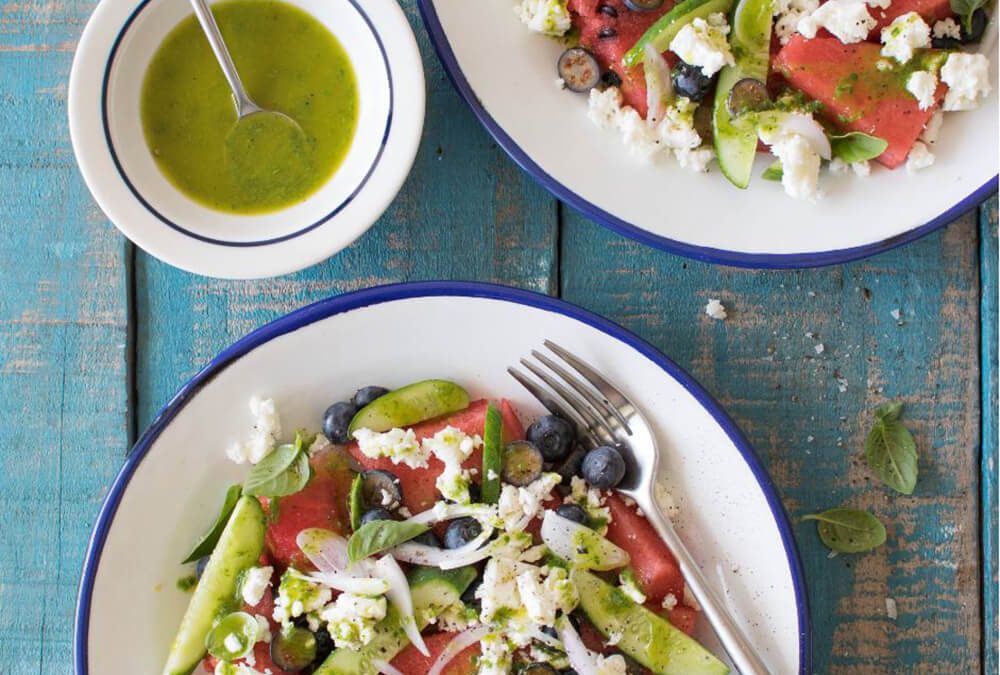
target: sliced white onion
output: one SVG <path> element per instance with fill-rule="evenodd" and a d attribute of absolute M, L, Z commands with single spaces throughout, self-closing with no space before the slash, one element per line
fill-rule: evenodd
<path fill-rule="evenodd" d="M 562 650 L 563 648 L 563 644 L 558 638 L 544 632 L 536 627 L 532 627 L 523 631 L 530 639 L 544 644 L 555 649 Z"/>
<path fill-rule="evenodd" d="M 448 664 L 452 660 L 458 655 L 466 649 L 479 642 L 487 635 L 491 632 L 491 627 L 487 625 L 479 625 L 459 633 L 450 641 L 442 651 L 426 675 L 439 675 Z"/>
<path fill-rule="evenodd" d="M 471 517 L 480 522 L 491 521 L 496 514 L 495 507 L 481 504 L 453 504 L 439 501 L 434 507 L 411 517 L 404 522 L 419 524 L 432 524 L 443 521 L 464 517 Z"/>
<path fill-rule="evenodd" d="M 647 119 L 653 123 L 663 119 L 668 104 L 673 95 L 673 87 L 669 67 L 662 55 L 651 44 L 647 43 L 644 48 L 644 58 L 643 63 L 647 92 L 647 104 L 648 108 Z"/>
<path fill-rule="evenodd" d="M 546 509 L 541 528 L 541 536 L 544 542 L 555 554 L 580 567 L 602 571 L 619 568 L 629 563 L 628 553 L 593 530 L 559 515 L 554 511 Z"/>
<path fill-rule="evenodd" d="M 412 597 L 405 574 L 391 555 L 384 555 L 375 564 L 376 570 L 380 577 L 388 583 L 387 597 L 396 608 L 400 615 L 400 621 L 404 631 L 412 644 L 425 656 L 431 656 L 415 621 Z"/>
<path fill-rule="evenodd" d="M 308 528 L 299 532 L 296 538 L 296 542 L 299 548 L 316 568 L 323 573 L 344 573 L 349 566 L 348 547 L 347 539 L 332 531 L 318 528 Z"/>
<path fill-rule="evenodd" d="M 478 562 L 490 556 L 492 552 L 492 548 L 488 546 L 482 547 L 492 535 L 493 527 L 487 523 L 482 523 L 482 531 L 478 536 L 466 544 L 456 549 L 443 549 L 412 542 L 403 543 L 391 549 L 390 554 L 397 560 L 413 564 L 432 566 L 445 570 L 453 569 Z"/>
<path fill-rule="evenodd" d="M 386 661 L 382 660 L 373 660 L 371 663 L 381 675 L 405 675 L 402 671 L 396 668 Z"/>
<path fill-rule="evenodd" d="M 817 154 L 824 159 L 829 160 L 832 156 L 831 144 L 822 126 L 809 115 L 798 113 L 790 113 L 785 115 L 778 129 L 779 134 L 796 134 L 803 137 Z"/>
<path fill-rule="evenodd" d="M 557 622 L 556 629 L 564 648 L 571 667 L 580 675 L 599 675 L 597 665 L 593 655 L 583 642 L 581 638 L 567 618 L 563 617 Z"/>
<path fill-rule="evenodd" d="M 342 573 L 317 572 L 312 574 L 303 575 L 306 579 L 323 584 L 337 590 L 358 595 L 367 595 L 371 596 L 385 594 L 389 588 L 389 584 L 383 579 L 371 577 L 356 576 Z"/>

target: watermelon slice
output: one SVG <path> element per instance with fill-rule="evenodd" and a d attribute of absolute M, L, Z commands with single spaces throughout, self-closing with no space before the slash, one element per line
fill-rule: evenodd
<path fill-rule="evenodd" d="M 430 508 L 439 497 L 434 482 L 443 470 L 443 463 L 431 456 L 428 468 L 414 469 L 402 464 L 393 464 L 389 458 L 372 459 L 363 455 L 355 443 L 351 443 L 346 449 L 364 469 L 382 469 L 392 473 L 398 477 L 402 489 L 404 505 L 415 514 Z M 418 440 L 433 436 L 436 432 L 448 426 L 454 427 L 470 435 L 483 433 L 487 403 L 487 399 L 473 401 L 465 410 L 440 418 L 417 424 L 412 428 Z M 501 412 L 504 428 L 503 438 L 506 443 L 523 438 L 523 430 L 513 409 L 507 401 L 501 401 Z M 465 468 L 482 468 L 482 449 L 476 449 L 464 464 Z"/>
<path fill-rule="evenodd" d="M 452 633 L 437 633 L 424 636 L 424 641 L 431 655 L 423 656 L 412 644 L 408 646 L 391 660 L 391 664 L 406 675 L 422 675 L 428 672 L 441 653 L 454 637 Z M 442 675 L 471 675 L 477 671 L 476 658 L 479 653 L 479 645 L 473 645 L 457 655 L 442 672 Z"/>
<path fill-rule="evenodd" d="M 625 104 L 632 107 L 644 117 L 647 113 L 646 90 L 644 73 L 642 65 L 626 69 L 621 64 L 622 58 L 654 22 L 673 7 L 675 2 L 667 0 L 656 11 L 638 12 L 628 9 L 622 0 L 569 0 L 568 7 L 571 13 L 574 26 L 580 33 L 580 45 L 592 52 L 603 70 L 612 70 L 622 79 L 621 90 Z M 668 53 L 668 59 L 672 67 L 676 59 Z M 609 7 L 611 10 L 598 11 L 602 7 Z M 618 16 L 609 16 L 612 10 Z M 603 30 L 606 37 L 600 37 Z"/>
<path fill-rule="evenodd" d="M 892 169 L 903 163 L 927 122 L 936 110 L 946 88 L 943 84 L 939 86 L 934 105 L 925 110 L 920 110 L 917 101 L 905 88 L 905 76 L 898 70 L 880 72 L 875 65 L 880 59 L 880 45 L 866 42 L 845 45 L 835 38 L 818 37 L 810 40 L 796 34 L 774 59 L 774 68 L 782 74 L 789 83 L 810 97 L 824 104 L 823 114 L 829 122 L 844 130 L 864 132 L 884 139 L 890 145 L 877 161 Z M 933 58 L 941 52 L 929 50 L 916 58 Z"/>
<path fill-rule="evenodd" d="M 673 555 L 648 521 L 637 513 L 635 508 L 627 505 L 617 493 L 612 493 L 607 497 L 606 504 L 612 517 L 606 537 L 611 541 L 629 553 L 632 567 L 639 585 L 650 602 L 660 603 L 667 593 L 672 593 L 679 599 L 683 594 L 684 581 L 678 565 Z"/>
<path fill-rule="evenodd" d="M 876 27 L 868 38 L 879 41 L 881 29 L 889 24 L 896 18 L 910 12 L 916 12 L 933 28 L 934 23 L 939 20 L 954 16 L 949 0 L 893 0 L 888 8 L 884 9 L 870 7 L 869 11 L 873 18 L 878 22 Z"/>
<path fill-rule="evenodd" d="M 308 528 L 323 528 L 342 534 L 350 533 L 347 500 L 353 475 L 347 455 L 331 446 L 313 455 L 310 462 L 314 474 L 304 489 L 297 493 L 271 501 L 265 498 L 261 500 L 270 516 L 265 541 L 271 559 L 280 567 L 286 567 L 292 564 L 309 567 L 296 542 L 296 537 L 301 530 Z"/>

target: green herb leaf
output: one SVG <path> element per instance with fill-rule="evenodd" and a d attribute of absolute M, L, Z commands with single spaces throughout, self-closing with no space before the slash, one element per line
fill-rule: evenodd
<path fill-rule="evenodd" d="M 972 16 L 975 11 L 985 5 L 985 0 L 950 0 L 950 5 L 953 12 L 960 16 L 965 32 L 971 34 L 972 32 Z"/>
<path fill-rule="evenodd" d="M 888 146 L 888 142 L 883 139 L 860 132 L 855 131 L 844 134 L 830 136 L 831 149 L 833 156 L 849 163 L 868 161 L 876 158 L 882 154 Z"/>
<path fill-rule="evenodd" d="M 370 556 L 381 552 L 412 539 L 429 530 L 428 525 L 404 521 L 380 520 L 366 523 L 354 532 L 348 541 L 348 554 L 349 562 L 353 563 Z"/>
<path fill-rule="evenodd" d="M 240 485 L 231 485 L 227 491 L 220 511 L 215 521 L 211 527 L 201 538 L 183 561 L 184 564 L 196 561 L 212 552 L 220 537 L 241 495 L 242 489 Z"/>
<path fill-rule="evenodd" d="M 918 460 L 915 442 L 910 432 L 899 420 L 903 405 L 899 403 L 889 403 L 876 410 L 876 420 L 866 439 L 865 450 L 865 458 L 868 465 L 881 479 L 886 485 L 903 494 L 912 494 L 917 480 L 918 472 Z"/>
<path fill-rule="evenodd" d="M 783 168 L 779 159 L 765 169 L 761 176 L 764 180 L 775 181 L 781 181 L 783 177 Z"/>
<path fill-rule="evenodd" d="M 483 504 L 494 504 L 498 502 L 501 490 L 501 483 L 500 476 L 502 465 L 502 417 L 498 409 L 491 402 L 487 408 L 484 425 L 482 467 L 481 500 Z"/>
<path fill-rule="evenodd" d="M 365 509 L 363 490 L 363 478 L 361 473 L 357 473 L 352 482 L 349 494 L 349 511 L 351 528 L 355 531 L 359 529 L 361 525 L 360 521 Z"/>
<path fill-rule="evenodd" d="M 856 553 L 870 550 L 884 543 L 886 539 L 886 530 L 880 521 L 868 511 L 846 508 L 834 508 L 823 512 L 804 516 L 802 520 L 816 520 L 819 535 L 824 544 L 832 550 L 843 553 Z"/>
<path fill-rule="evenodd" d="M 303 448 L 302 436 L 297 435 L 295 443 L 281 445 L 273 451 L 253 468 L 244 483 L 243 493 L 250 496 L 279 497 L 290 495 L 303 489 L 311 476 L 308 455 Z"/>

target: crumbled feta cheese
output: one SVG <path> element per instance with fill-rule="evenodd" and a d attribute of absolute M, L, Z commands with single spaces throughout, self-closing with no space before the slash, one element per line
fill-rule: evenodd
<path fill-rule="evenodd" d="M 531 621 L 543 626 L 553 626 L 558 612 L 570 613 L 580 601 L 575 587 L 571 582 L 565 569 L 560 567 L 542 568 L 526 566 L 525 570 L 519 573 L 516 578 L 517 589 L 522 603 Z"/>
<path fill-rule="evenodd" d="M 475 593 L 475 597 L 480 600 L 480 620 L 485 623 L 491 622 L 498 613 L 505 608 L 516 609 L 519 598 L 516 581 L 517 571 L 517 565 L 516 561 L 495 557 L 491 557 L 487 562 L 483 572 L 481 584 Z"/>
<path fill-rule="evenodd" d="M 591 523 L 599 533 L 604 534 L 612 518 L 610 510 L 606 505 L 606 498 L 599 489 L 589 486 L 584 479 L 578 476 L 572 476 L 570 486 L 570 493 L 563 498 L 563 503 L 575 504 L 584 509 Z"/>
<path fill-rule="evenodd" d="M 961 40 L 961 29 L 960 24 L 956 22 L 953 18 L 949 17 L 934 23 L 933 30 L 933 37 L 938 39 L 945 38 L 950 38 L 956 40 Z"/>
<path fill-rule="evenodd" d="M 522 0 L 519 4 L 514 7 L 514 12 L 530 30 L 547 35 L 556 36 L 563 36 L 571 27 L 571 18 L 567 6 L 567 0 Z"/>
<path fill-rule="evenodd" d="M 561 76 L 555 79 L 554 83 L 557 89 L 562 90 L 566 89 L 566 82 Z"/>
<path fill-rule="evenodd" d="M 818 195 L 818 181 L 821 159 L 807 139 L 800 134 L 787 130 L 784 125 L 762 125 L 758 131 L 761 141 L 770 146 L 771 152 L 780 160 L 782 168 L 782 184 L 787 195 L 797 199 L 815 199 Z M 806 117 L 815 123 L 810 116 L 799 113 L 789 113 L 802 117 Z"/>
<path fill-rule="evenodd" d="M 678 600 L 673 593 L 667 593 L 664 597 L 661 605 L 665 610 L 670 611 L 674 609 L 678 604 Z"/>
<path fill-rule="evenodd" d="M 881 31 L 881 40 L 884 46 L 881 50 L 881 55 L 893 58 L 901 64 L 905 64 L 913 57 L 915 49 L 931 47 L 930 28 L 919 14 L 911 11 L 899 16 Z"/>
<path fill-rule="evenodd" d="M 931 166 L 935 160 L 934 154 L 930 152 L 926 144 L 920 141 L 916 141 L 911 149 L 907 158 L 906 169 L 910 175 L 921 169 Z"/>
<path fill-rule="evenodd" d="M 596 675 L 627 675 L 628 671 L 628 666 L 623 656 L 619 654 L 608 656 L 598 654 L 595 659 L 596 671 Z"/>
<path fill-rule="evenodd" d="M 708 171 L 709 165 L 715 157 L 715 151 L 710 147 L 706 146 L 694 149 L 676 149 L 674 153 L 680 167 L 699 173 L 704 173 Z"/>
<path fill-rule="evenodd" d="M 623 631 L 611 631 L 605 641 L 605 645 L 612 647 L 618 644 L 621 640 L 623 636 Z"/>
<path fill-rule="evenodd" d="M 932 116 L 928 121 L 920 135 L 920 139 L 926 143 L 932 144 L 936 142 L 939 136 L 940 131 L 944 116 L 943 112 L 939 109 Z"/>
<path fill-rule="evenodd" d="M 886 597 L 885 600 L 886 613 L 887 617 L 891 620 L 896 620 L 898 617 L 898 612 L 896 602 L 892 597 Z"/>
<path fill-rule="evenodd" d="M 354 431 L 353 435 L 362 454 L 372 459 L 389 458 L 393 464 L 404 464 L 412 468 L 427 468 L 430 451 L 426 446 L 421 446 L 412 429 L 403 430 L 397 427 L 382 433 L 365 428 Z"/>
<path fill-rule="evenodd" d="M 533 519 L 541 514 L 544 502 L 551 498 L 552 490 L 561 482 L 562 478 L 560 474 L 553 472 L 544 473 L 537 479 L 527 486 L 519 487 L 508 484 L 503 485 L 498 504 L 498 514 L 506 532 L 519 532 Z"/>
<path fill-rule="evenodd" d="M 800 19 L 816 10 L 819 6 L 819 0 L 776 0 L 774 14 L 777 18 L 773 29 L 782 45 L 786 44 L 795 32 Z"/>
<path fill-rule="evenodd" d="M 452 633 L 463 631 L 472 625 L 478 623 L 478 613 L 475 608 L 467 606 L 461 602 L 457 602 L 438 612 L 436 607 L 432 606 L 428 608 L 428 615 L 424 617 L 427 622 L 434 624 L 439 631 Z"/>
<path fill-rule="evenodd" d="M 891 5 L 891 0 L 867 0 L 867 4 L 871 7 L 884 10 L 888 9 Z"/>
<path fill-rule="evenodd" d="M 223 645 L 226 650 L 231 653 L 238 653 L 242 651 L 244 647 L 243 643 L 239 636 L 233 633 L 229 633 L 223 640 Z"/>
<path fill-rule="evenodd" d="M 602 129 L 612 129 L 617 127 L 617 121 L 622 109 L 622 96 L 619 88 L 611 86 L 602 90 L 596 87 L 590 90 L 588 102 L 588 118 L 598 127 Z"/>
<path fill-rule="evenodd" d="M 828 0 L 809 14 L 802 17 L 797 26 L 798 32 L 810 39 L 815 37 L 819 29 L 825 28 L 843 43 L 848 44 L 863 41 L 877 24 L 876 20 L 870 15 L 867 3 L 862 0 Z"/>
<path fill-rule="evenodd" d="M 328 630 L 337 648 L 356 650 L 369 643 L 375 634 L 375 625 L 386 617 L 387 602 L 384 596 L 370 597 L 344 592 L 339 595 L 335 602 L 323 608 L 319 614 L 320 619 L 327 624 Z"/>
<path fill-rule="evenodd" d="M 281 434 L 281 428 L 280 417 L 273 399 L 262 399 L 257 396 L 252 396 L 249 401 L 250 411 L 254 418 L 254 423 L 247 441 L 243 443 L 234 442 L 226 450 L 227 457 L 232 461 L 238 464 L 249 463 L 254 464 L 258 463 L 274 449 Z"/>
<path fill-rule="evenodd" d="M 943 106 L 944 111 L 962 111 L 976 109 L 982 100 L 986 98 L 991 90 L 988 58 L 982 54 L 972 54 L 952 52 L 941 69 L 941 79 L 948 87 Z"/>
<path fill-rule="evenodd" d="M 436 488 L 446 499 L 462 504 L 470 502 L 469 486 L 471 478 L 470 471 L 462 469 L 462 464 L 472 453 L 477 448 L 482 446 L 482 439 L 477 435 L 469 436 L 459 429 L 449 426 L 434 434 L 434 437 L 424 439 L 422 446 L 423 450 L 434 454 L 444 465 L 443 472 L 436 478 Z"/>
<path fill-rule="evenodd" d="M 492 633 L 483 637 L 480 643 L 481 653 L 479 657 L 477 675 L 508 675 L 512 664 L 511 649 L 504 637 L 496 633 Z"/>
<path fill-rule="evenodd" d="M 915 71 L 908 78 L 906 84 L 907 91 L 913 95 L 918 101 L 918 106 L 920 110 L 925 110 L 934 105 L 935 99 L 935 95 L 938 85 L 938 80 L 935 73 L 927 71 Z"/>
<path fill-rule="evenodd" d="M 257 605 L 261 600 L 270 583 L 274 568 L 270 566 L 258 566 L 248 569 L 244 574 L 241 586 L 241 594 L 244 601 L 247 605 L 252 607 Z"/>
<path fill-rule="evenodd" d="M 837 175 L 843 175 L 852 172 L 858 176 L 869 176 L 871 170 L 869 161 L 865 161 L 849 163 L 839 158 L 834 157 L 829 164 L 829 169 L 832 174 Z"/>
<path fill-rule="evenodd" d="M 665 146 L 672 151 L 680 166 L 695 172 L 706 172 L 708 165 L 716 155 L 711 147 L 702 147 L 702 139 L 694 127 L 694 115 L 697 105 L 685 97 L 678 97 L 673 105 L 667 107 L 663 118 L 656 126 L 659 137 Z"/>
<path fill-rule="evenodd" d="M 670 43 L 669 49 L 688 64 L 700 67 L 705 77 L 710 77 L 727 65 L 731 66 L 735 64 L 727 38 L 730 28 L 725 16 L 721 13 L 713 13 L 705 19 L 698 17 L 683 26 Z"/>
<path fill-rule="evenodd" d="M 713 319 L 721 321 L 726 319 L 728 315 L 726 309 L 719 299 L 710 298 L 704 309 L 706 315 L 707 315 Z"/>
<path fill-rule="evenodd" d="M 634 573 L 628 568 L 626 571 L 619 574 L 619 588 L 624 595 L 640 605 L 646 602 L 646 596 L 640 588 Z"/>
<path fill-rule="evenodd" d="M 258 624 L 258 628 L 256 642 L 270 642 L 272 638 L 269 621 L 265 616 L 255 613 L 254 618 Z"/>
<path fill-rule="evenodd" d="M 281 577 L 272 617 L 276 621 L 284 626 L 290 623 L 292 619 L 321 609 L 332 599 L 332 590 L 306 577 L 291 567 Z"/>
<path fill-rule="evenodd" d="M 651 160 L 663 147 L 655 127 L 642 118 L 639 113 L 630 107 L 625 107 L 621 112 L 618 118 L 618 127 L 622 137 L 622 141 L 628 150 L 634 157 L 646 161 Z"/>

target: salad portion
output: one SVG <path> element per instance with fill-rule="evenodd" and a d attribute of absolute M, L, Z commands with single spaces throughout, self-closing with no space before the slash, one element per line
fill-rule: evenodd
<path fill-rule="evenodd" d="M 740 189 L 749 185 L 756 154 L 768 151 L 774 159 L 761 178 L 780 181 L 788 195 L 802 200 L 820 197 L 819 178 L 822 166 L 833 174 L 870 175 L 873 160 L 890 170 L 903 166 L 911 173 L 931 165 L 944 112 L 976 109 L 991 92 L 988 58 L 961 50 L 980 41 L 988 23 L 984 0 L 629 0 L 521 0 L 513 9 L 530 30 L 566 41 L 568 47 L 557 62 L 558 87 L 589 96 L 588 117 L 598 128 L 618 133 L 632 155 L 647 162 L 670 155 L 680 166 L 704 173 L 715 160 L 724 176 Z"/>
<path fill-rule="evenodd" d="M 393 390 L 369 386 L 324 411 L 320 435 L 299 431 L 289 443 L 273 400 L 251 399 L 256 422 L 249 438 L 228 448 L 229 459 L 250 465 L 245 481 L 227 490 L 220 515 L 184 562 L 196 562 L 197 583 L 164 667 L 164 675 L 187 675 L 195 671 L 227 675 L 310 673 L 317 675 L 501 675 L 607 674 L 722 675 L 730 670 L 691 636 L 699 613 L 674 558 L 633 502 L 614 490 L 626 472 L 620 451 L 608 445 L 586 451 L 577 444 L 572 424 L 549 414 L 524 427 L 508 401 L 472 400 L 459 384 L 431 379 Z"/>

